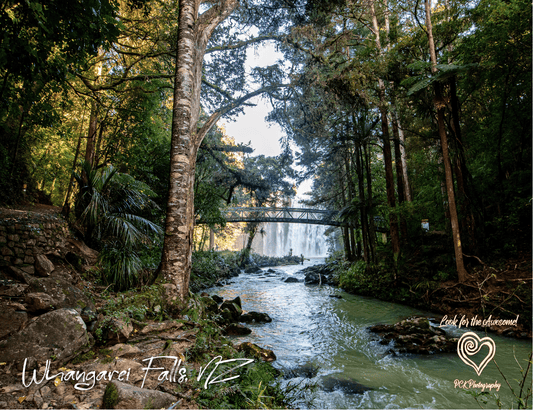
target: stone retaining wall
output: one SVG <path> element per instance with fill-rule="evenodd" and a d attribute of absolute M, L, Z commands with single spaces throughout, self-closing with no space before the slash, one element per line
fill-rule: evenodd
<path fill-rule="evenodd" d="M 35 255 L 55 252 L 64 247 L 66 239 L 69 235 L 68 225 L 64 219 L 57 213 L 38 213 L 26 211 L 0 209 L 0 266 L 34 265 L 35 259 Z"/>

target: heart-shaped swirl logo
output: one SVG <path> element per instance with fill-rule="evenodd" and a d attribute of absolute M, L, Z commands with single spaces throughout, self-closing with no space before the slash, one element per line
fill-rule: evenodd
<path fill-rule="evenodd" d="M 475 332 L 467 332 L 462 335 L 458 342 L 457 351 L 459 356 L 464 363 L 474 368 L 474 369 L 479 377 L 483 370 L 493 358 L 495 354 L 496 348 L 494 341 L 488 337 L 480 338 Z M 479 365 L 479 366 L 471 360 L 468 356 L 472 356 L 478 353 L 484 345 L 490 349 L 487 355 Z"/>

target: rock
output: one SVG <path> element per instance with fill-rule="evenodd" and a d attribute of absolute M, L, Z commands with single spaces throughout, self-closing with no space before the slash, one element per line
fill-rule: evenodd
<path fill-rule="evenodd" d="M 111 381 L 106 388 L 103 399 L 103 408 L 113 408 L 134 409 L 153 408 L 157 409 L 162 408 L 167 408 L 173 403 L 177 401 L 176 397 L 170 394 L 159 391 L 146 389 L 117 381 Z"/>
<path fill-rule="evenodd" d="M 15 279 L 28 285 L 30 285 L 34 279 L 34 278 L 27 273 L 20 269 L 14 266 L 9 266 L 8 269 L 8 274 L 14 278 Z"/>
<path fill-rule="evenodd" d="M 89 343 L 89 339 L 85 324 L 75 309 L 60 309 L 42 315 L 34 319 L 22 330 L 4 340 L 0 341 L 0 356 L 4 362 L 15 362 L 18 369 L 22 370 L 24 359 L 33 358 L 38 362 L 42 363 L 55 357 L 55 363 L 61 365 L 70 359 L 80 349 Z"/>
<path fill-rule="evenodd" d="M 312 272 L 310 272 L 306 274 L 304 281 L 304 283 L 308 285 L 321 284 L 327 284 L 328 280 L 327 277 L 321 274 Z"/>
<path fill-rule="evenodd" d="M 221 318 L 218 322 L 220 323 L 218 324 L 228 324 L 235 320 L 234 317 L 234 315 L 228 309 L 224 309 L 219 312 Z"/>
<path fill-rule="evenodd" d="M 141 329 L 139 333 L 143 335 L 153 332 L 159 332 L 167 330 L 174 328 L 178 329 L 182 327 L 184 323 L 179 323 L 171 320 L 169 321 L 165 321 L 160 323 L 156 323 L 150 324 Z"/>
<path fill-rule="evenodd" d="M 272 350 L 266 349 L 259 346 L 250 342 L 246 342 L 240 344 L 236 346 L 236 350 L 244 352 L 248 356 L 267 362 L 271 362 L 276 360 L 276 356 Z"/>
<path fill-rule="evenodd" d="M 45 293 L 41 292 L 31 293 L 27 294 L 25 298 L 25 302 L 27 305 L 27 310 L 34 313 L 39 312 L 46 312 L 52 310 L 56 308 L 58 304 L 51 296 Z"/>
<path fill-rule="evenodd" d="M 457 338 L 448 337 L 442 329 L 431 326 L 429 320 L 423 317 L 412 317 L 392 325 L 376 325 L 369 328 L 370 331 L 377 334 L 381 337 L 380 344 L 388 344 L 392 339 L 394 342 L 393 352 L 397 354 L 407 353 L 420 354 L 432 354 L 442 352 L 452 352 L 456 351 L 457 345 Z"/>
<path fill-rule="evenodd" d="M 291 277 L 289 277 L 284 280 L 285 283 L 296 283 L 300 282 L 297 278 Z"/>
<path fill-rule="evenodd" d="M 218 312 L 218 304 L 212 298 L 208 297 L 201 297 L 201 300 L 205 306 L 205 308 L 207 312 L 216 313 Z"/>
<path fill-rule="evenodd" d="M 317 366 L 311 363 L 308 363 L 289 369 L 285 371 L 284 376 L 286 378 L 293 378 L 298 377 L 313 378 L 317 376 L 319 370 Z"/>
<path fill-rule="evenodd" d="M 8 286 L 1 286 L 0 289 L 0 296 L 13 297 L 21 297 L 28 287 L 29 285 L 19 283 L 15 283 Z"/>
<path fill-rule="evenodd" d="M 224 301 L 220 307 L 220 310 L 225 310 L 225 309 L 229 310 L 232 315 L 233 320 L 238 320 L 242 313 L 242 309 L 241 308 L 238 304 L 233 301 Z"/>
<path fill-rule="evenodd" d="M 241 271 L 239 268 L 232 268 L 231 270 L 230 268 L 229 275 L 231 277 L 236 277 L 240 275 Z"/>
<path fill-rule="evenodd" d="M 107 340 L 117 343 L 121 343 L 127 341 L 134 329 L 132 324 L 128 322 L 128 323 L 121 319 L 117 318 L 112 318 L 108 323 L 107 328 L 108 332 L 107 333 Z"/>
<path fill-rule="evenodd" d="M 67 241 L 66 248 L 70 250 L 76 254 L 82 257 L 88 265 L 95 265 L 98 260 L 99 253 L 96 251 L 88 247 L 84 242 L 70 238 Z"/>
<path fill-rule="evenodd" d="M 22 384 L 18 383 L 19 384 L 15 384 L 3 387 L 0 391 L 0 394 L 8 394 L 25 390 L 25 388 Z"/>
<path fill-rule="evenodd" d="M 132 357 L 140 353 L 141 353 L 141 351 L 138 347 L 125 344 L 117 344 L 113 346 L 109 349 L 113 352 L 113 356 L 118 357 Z"/>
<path fill-rule="evenodd" d="M 220 304 L 224 302 L 224 299 L 221 297 L 217 295 L 212 295 L 211 298 L 218 304 Z"/>
<path fill-rule="evenodd" d="M 35 267 L 31 265 L 26 265 L 28 266 L 22 266 L 20 269 L 28 274 L 33 275 L 35 275 Z"/>
<path fill-rule="evenodd" d="M 228 302 L 236 304 L 238 307 L 242 309 L 242 302 L 240 296 L 237 296 L 237 297 L 231 300 L 228 300 Z"/>
<path fill-rule="evenodd" d="M 227 326 L 224 330 L 224 334 L 227 335 L 239 336 L 243 335 L 247 335 L 252 333 L 252 330 L 242 325 L 232 323 Z"/>
<path fill-rule="evenodd" d="M 340 390 L 346 394 L 363 394 L 364 392 L 372 389 L 365 386 L 351 379 L 347 379 L 339 378 L 335 376 L 327 376 L 322 378 L 322 385 L 324 391 L 329 392 L 336 390 Z"/>
<path fill-rule="evenodd" d="M 262 269 L 260 267 L 256 266 L 250 266 L 245 269 L 245 273 L 257 273 L 262 272 Z"/>
<path fill-rule="evenodd" d="M 50 276 L 50 275 L 54 270 L 55 268 L 52 262 L 45 256 L 41 254 L 37 254 L 36 256 L 35 254 L 35 261 L 34 265 L 36 272 L 39 276 L 46 277 Z"/>
<path fill-rule="evenodd" d="M 42 408 L 43 404 L 44 404 L 44 400 L 41 395 L 40 391 L 38 391 L 33 394 L 33 402 L 35 406 L 35 408 L 39 408 L 38 409 Z"/>
<path fill-rule="evenodd" d="M 1 306 L 0 309 L 0 339 L 5 337 L 20 330 L 25 324 L 28 320 L 28 314 L 24 311 L 19 311 L 14 308 Z"/>
<path fill-rule="evenodd" d="M 342 296 L 335 294 L 331 294 L 327 296 L 329 296 L 329 297 L 333 298 L 342 299 Z"/>
<path fill-rule="evenodd" d="M 255 322 L 260 323 L 268 323 L 272 322 L 272 318 L 267 314 L 266 313 L 254 312 L 252 311 L 245 314 L 242 314 L 239 319 L 240 322 L 251 323 Z"/>
<path fill-rule="evenodd" d="M 58 267 L 53 271 L 49 277 L 33 278 L 28 289 L 30 293 L 47 293 L 55 302 L 55 308 L 67 308 L 82 309 L 87 308 L 93 311 L 96 311 L 94 304 L 80 289 L 73 285 L 73 279 L 69 270 L 63 267 Z"/>

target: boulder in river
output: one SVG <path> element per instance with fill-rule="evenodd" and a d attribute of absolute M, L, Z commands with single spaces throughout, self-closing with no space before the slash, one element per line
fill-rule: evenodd
<path fill-rule="evenodd" d="M 250 266 L 245 269 L 245 273 L 257 273 L 262 272 L 262 269 L 260 267 L 256 266 Z"/>
<path fill-rule="evenodd" d="M 252 330 L 242 325 L 233 323 L 231 324 L 230 324 L 224 328 L 224 334 L 227 335 L 238 336 L 247 335 L 252 333 Z"/>
<path fill-rule="evenodd" d="M 296 278 L 292 277 L 288 277 L 283 281 L 286 283 L 297 283 L 301 281 Z"/>
<path fill-rule="evenodd" d="M 211 298 L 218 304 L 220 304 L 224 302 L 224 299 L 221 297 L 217 295 L 212 295 Z"/>
<path fill-rule="evenodd" d="M 242 313 L 242 310 L 240 306 L 232 301 L 224 301 L 220 307 L 220 310 L 223 311 L 227 309 L 231 313 L 232 317 L 234 320 L 238 320 Z"/>
<path fill-rule="evenodd" d="M 252 322 L 261 323 L 268 323 L 272 322 L 272 319 L 268 314 L 264 313 L 257 312 L 251 311 L 240 316 L 239 321 L 247 323 L 254 323 Z"/>
<path fill-rule="evenodd" d="M 348 379 L 342 378 L 335 376 L 324 376 L 321 382 L 323 390 L 327 392 L 330 392 L 335 390 L 339 390 L 346 394 L 363 394 L 364 392 L 372 389 L 363 385 L 352 379 Z"/>
<path fill-rule="evenodd" d="M 328 284 L 328 277 L 319 273 L 311 272 L 310 272 L 306 274 L 304 281 L 305 284 L 308 285 Z"/>
<path fill-rule="evenodd" d="M 394 341 L 393 353 L 432 354 L 442 352 L 455 352 L 457 348 L 457 343 L 458 339 L 447 336 L 445 332 L 440 328 L 431 326 L 428 318 L 420 317 L 412 317 L 391 325 L 376 325 L 369 328 L 370 331 L 379 335 L 381 338 L 381 344 L 388 344 L 391 340 Z"/>
<path fill-rule="evenodd" d="M 318 368 L 315 364 L 311 363 L 305 363 L 305 364 L 288 369 L 284 372 L 284 378 L 288 379 L 297 377 L 312 378 L 316 377 L 318 373 Z"/>
<path fill-rule="evenodd" d="M 266 362 L 271 362 L 277 359 L 273 351 L 259 346 L 250 342 L 246 342 L 240 344 L 236 346 L 236 349 L 245 353 L 249 357 L 253 357 L 262 360 Z"/>

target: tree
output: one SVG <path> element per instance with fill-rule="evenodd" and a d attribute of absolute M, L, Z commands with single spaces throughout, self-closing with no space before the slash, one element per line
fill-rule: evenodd
<path fill-rule="evenodd" d="M 463 261 L 463 256 L 461 238 L 456 206 L 452 173 L 448 147 L 448 142 L 445 128 L 444 117 L 445 103 L 442 95 L 441 84 L 435 80 L 434 85 L 435 98 L 434 102 L 437 113 L 437 121 L 440 140 L 445 171 L 446 186 L 452 231 L 457 271 L 460 283 L 466 281 L 466 272 Z M 425 0 L 426 24 L 427 35 L 429 44 L 429 49 L 432 66 L 432 72 L 435 76 L 438 70 L 437 65 L 437 60 L 434 41 L 429 0 Z"/>
<path fill-rule="evenodd" d="M 170 184 L 168 197 L 167 214 L 165 225 L 165 237 L 162 254 L 161 271 L 165 279 L 174 285 L 176 292 L 175 297 L 184 300 L 188 295 L 188 287 L 191 267 L 192 243 L 192 236 L 194 221 L 194 177 L 197 152 L 204 137 L 220 117 L 238 107 L 252 97 L 279 88 L 279 82 L 263 84 L 261 88 L 237 98 L 226 98 L 227 103 L 212 113 L 204 124 L 199 127 L 202 74 L 203 61 L 209 41 L 217 28 L 239 5 L 239 0 L 222 0 L 211 3 L 211 7 L 199 15 L 200 1 L 180 0 L 174 92 L 173 119 L 172 123 Z M 262 17 L 267 23 L 266 30 L 276 30 L 275 20 Z M 252 39 L 244 42 L 238 40 L 234 48 L 241 48 L 256 41 Z M 257 10 L 252 10 L 246 18 L 256 15 Z"/>
<path fill-rule="evenodd" d="M 70 1 L 58 0 L 42 1 L 5 1 L 0 8 L 0 24 L 2 28 L 0 39 L 0 151 L 4 154 L 0 163 L 0 201 L 14 201 L 21 197 L 23 184 L 33 185 L 28 170 L 31 159 L 30 147 L 35 143 L 35 131 L 40 127 L 52 127 L 60 121 L 56 110 L 61 100 L 56 96 L 65 90 L 68 73 L 82 68 L 89 58 L 95 55 L 100 47 L 107 48 L 118 34 L 117 19 L 117 9 L 114 3 L 106 0 Z M 144 2 L 135 0 L 127 3 L 134 7 L 142 6 Z"/>

